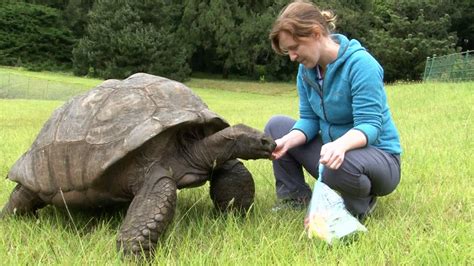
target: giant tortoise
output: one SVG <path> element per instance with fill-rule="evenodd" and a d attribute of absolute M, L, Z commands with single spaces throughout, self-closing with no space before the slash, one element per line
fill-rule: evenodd
<path fill-rule="evenodd" d="M 47 204 L 63 207 L 92 208 L 101 208 L 129 202 L 128 210 L 117 238 L 117 248 L 127 254 L 152 253 L 159 237 L 173 218 L 176 204 L 177 189 L 199 186 L 210 180 L 210 196 L 216 208 L 225 211 L 230 207 L 246 211 L 253 202 L 255 188 L 252 175 L 237 158 L 246 159 L 269 158 L 275 146 L 274 141 L 259 131 L 242 124 L 231 126 L 221 117 L 209 110 L 206 104 L 187 87 L 181 83 L 164 78 L 142 73 L 137 73 L 122 81 L 108 80 L 86 93 L 75 97 L 53 112 L 29 150 L 21 156 L 8 173 L 7 178 L 18 183 L 1 213 L 2 217 L 14 214 L 30 214 Z"/>

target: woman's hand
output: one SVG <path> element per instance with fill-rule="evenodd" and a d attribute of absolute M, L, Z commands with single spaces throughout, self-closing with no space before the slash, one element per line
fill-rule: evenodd
<path fill-rule="evenodd" d="M 274 160 L 280 159 L 281 157 L 285 155 L 288 150 L 294 147 L 302 144 L 306 142 L 306 136 L 301 131 L 297 130 L 292 130 L 286 135 L 279 139 L 276 139 L 275 141 L 277 145 L 274 151 L 272 152 L 271 159 Z"/>
<path fill-rule="evenodd" d="M 277 145 L 273 152 L 272 153 L 271 158 L 272 160 L 276 160 L 280 158 L 284 155 L 285 155 L 288 149 L 286 140 L 282 138 L 275 140 L 275 142 Z"/>
<path fill-rule="evenodd" d="M 343 163 L 346 150 L 345 147 L 335 140 L 334 142 L 330 142 L 322 146 L 320 154 L 320 163 L 331 169 L 338 169 L 341 165 Z"/>
<path fill-rule="evenodd" d="M 351 129 L 338 139 L 332 142 L 327 143 L 322 146 L 320 154 L 320 163 L 331 169 L 335 170 L 339 168 L 344 161 L 345 153 L 350 150 L 363 147 L 367 144 L 367 140 L 364 134 L 360 130 Z"/>

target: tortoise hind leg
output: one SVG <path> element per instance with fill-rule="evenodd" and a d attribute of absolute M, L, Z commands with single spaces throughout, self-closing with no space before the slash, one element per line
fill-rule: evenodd
<path fill-rule="evenodd" d="M 255 186 L 252 175 L 244 165 L 237 158 L 226 162 L 218 168 L 213 171 L 210 183 L 210 196 L 217 210 L 221 211 L 234 210 L 245 212 L 247 212 L 251 205 L 253 204 L 255 192 Z"/>
<path fill-rule="evenodd" d="M 14 189 L 11 194 L 9 200 L 4 207 L 0 214 L 0 218 L 1 218 L 15 214 L 20 215 L 30 214 L 34 214 L 37 209 L 42 208 L 46 204 L 39 197 L 36 193 L 28 189 L 20 184 L 18 184 Z"/>
<path fill-rule="evenodd" d="M 145 257 L 150 256 L 153 252 L 159 237 L 164 231 L 173 218 L 176 205 L 177 191 L 176 182 L 167 176 L 159 177 L 147 178 L 140 189 L 135 196 L 128 210 L 124 221 L 121 227 L 117 240 L 117 249 L 123 250 L 124 254 L 140 255 L 143 250 Z"/>

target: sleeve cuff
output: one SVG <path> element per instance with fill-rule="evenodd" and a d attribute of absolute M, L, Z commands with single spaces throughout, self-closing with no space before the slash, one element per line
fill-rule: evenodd
<path fill-rule="evenodd" d="M 379 130 L 375 127 L 371 125 L 367 124 L 361 124 L 353 128 L 363 133 L 365 135 L 367 142 L 367 144 L 365 145 L 373 144 L 378 137 L 379 133 Z"/>
<path fill-rule="evenodd" d="M 311 141 L 317 134 L 319 130 L 318 126 L 315 126 L 315 121 L 309 121 L 302 119 L 301 119 L 297 121 L 293 127 L 292 130 L 298 130 L 302 132 L 306 137 L 307 142 Z"/>
<path fill-rule="evenodd" d="M 303 131 L 299 129 L 295 128 L 294 128 L 289 131 L 294 131 L 295 130 L 301 132 L 304 136 L 305 134 L 306 142 L 308 142 L 308 138 L 307 134 Z"/>
<path fill-rule="evenodd" d="M 360 129 L 358 128 L 354 128 L 354 130 L 356 130 L 360 132 L 364 135 L 366 139 L 366 143 L 365 146 L 362 147 L 367 147 L 369 144 L 369 139 L 366 133 Z"/>

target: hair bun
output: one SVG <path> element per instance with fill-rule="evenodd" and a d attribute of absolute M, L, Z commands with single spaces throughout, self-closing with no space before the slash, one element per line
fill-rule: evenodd
<path fill-rule="evenodd" d="M 332 11 L 328 10 L 323 10 L 322 9 L 321 14 L 324 18 L 326 20 L 327 26 L 329 31 L 331 31 L 335 30 L 336 26 L 336 17 L 337 17 Z"/>

